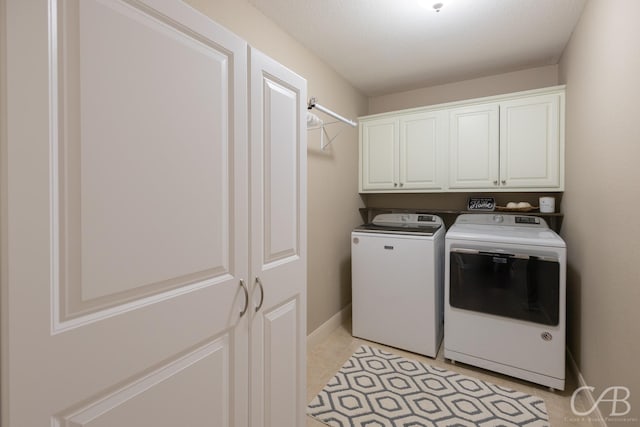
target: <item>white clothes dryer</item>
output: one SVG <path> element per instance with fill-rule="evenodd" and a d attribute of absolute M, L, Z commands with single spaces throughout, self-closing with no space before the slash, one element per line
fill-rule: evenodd
<path fill-rule="evenodd" d="M 566 246 L 562 238 L 549 228 L 543 219 L 535 216 L 500 214 L 465 214 L 459 216 L 446 234 L 445 283 L 445 334 L 444 357 L 527 380 L 563 391 L 565 385 Z"/>

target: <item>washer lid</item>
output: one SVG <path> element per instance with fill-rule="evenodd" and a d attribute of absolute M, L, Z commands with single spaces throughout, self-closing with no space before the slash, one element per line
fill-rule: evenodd
<path fill-rule="evenodd" d="M 359 226 L 353 231 L 388 234 L 409 234 L 427 236 L 432 236 L 441 228 L 443 223 L 439 216 L 427 214 L 403 213 L 390 213 L 388 214 L 379 214 L 374 217 L 372 223 Z"/>
<path fill-rule="evenodd" d="M 372 223 L 370 224 L 364 224 L 358 227 L 356 227 L 354 231 L 384 234 L 404 234 L 428 236 L 432 236 L 442 225 L 420 225 L 416 226 L 408 225 L 380 225 Z"/>

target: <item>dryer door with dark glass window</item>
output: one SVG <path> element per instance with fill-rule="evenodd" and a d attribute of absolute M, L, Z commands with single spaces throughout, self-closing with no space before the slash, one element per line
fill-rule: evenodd
<path fill-rule="evenodd" d="M 519 319 L 545 325 L 559 325 L 559 307 L 560 265 L 558 260 L 527 255 L 484 252 L 457 251 L 453 250 L 450 254 L 450 279 L 449 302 L 452 307 L 510 318 Z"/>

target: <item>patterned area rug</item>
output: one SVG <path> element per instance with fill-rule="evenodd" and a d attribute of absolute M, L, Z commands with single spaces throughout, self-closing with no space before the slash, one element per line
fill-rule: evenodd
<path fill-rule="evenodd" d="M 550 426 L 544 402 L 541 398 L 499 386 L 446 370 L 419 363 L 372 347 L 361 346 L 307 407 L 307 414 L 332 427 L 360 426 L 365 427 L 400 426 L 404 427 L 441 426 Z"/>

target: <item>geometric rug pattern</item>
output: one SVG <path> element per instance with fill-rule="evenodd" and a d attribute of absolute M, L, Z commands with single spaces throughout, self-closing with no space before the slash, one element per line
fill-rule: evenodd
<path fill-rule="evenodd" d="M 471 427 L 524 426 L 549 426 L 548 416 L 544 402 L 541 398 L 401 357 L 385 351 L 367 346 L 361 346 L 342 367 L 323 389 L 308 405 L 307 414 L 331 427 L 414 427 L 467 426 Z"/>

